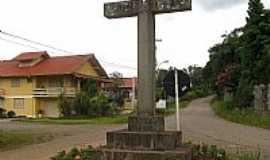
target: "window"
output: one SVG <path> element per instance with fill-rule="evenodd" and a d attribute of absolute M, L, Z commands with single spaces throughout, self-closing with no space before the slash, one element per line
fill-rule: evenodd
<path fill-rule="evenodd" d="M 24 99 L 22 98 L 17 98 L 15 99 L 14 100 L 14 109 L 23 109 L 24 107 Z"/>
<path fill-rule="evenodd" d="M 20 79 L 12 79 L 11 82 L 11 87 L 20 87 Z"/>

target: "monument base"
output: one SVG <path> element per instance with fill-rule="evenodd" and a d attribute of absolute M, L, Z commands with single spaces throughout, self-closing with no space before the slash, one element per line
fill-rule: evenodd
<path fill-rule="evenodd" d="M 191 160 L 191 150 L 183 147 L 182 142 L 182 132 L 174 131 L 165 131 L 165 124 L 164 117 L 156 116 L 151 117 L 129 117 L 128 130 L 122 130 L 110 132 L 107 133 L 107 144 L 102 150 L 103 159 L 106 160 Z"/>
<path fill-rule="evenodd" d="M 183 149 L 177 149 L 173 151 L 153 151 L 137 150 L 135 151 L 131 150 L 127 150 L 109 149 L 104 149 L 103 152 L 103 159 L 106 160 L 191 160 L 191 152 L 189 149 L 185 149 L 181 148 Z"/>

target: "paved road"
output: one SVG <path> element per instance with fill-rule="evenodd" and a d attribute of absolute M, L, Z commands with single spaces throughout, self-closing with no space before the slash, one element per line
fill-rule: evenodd
<path fill-rule="evenodd" d="M 197 142 L 202 142 L 219 145 L 234 150 L 261 150 L 264 152 L 268 159 L 270 159 L 270 130 L 268 130 L 245 126 L 225 121 L 215 116 L 209 105 L 210 97 L 208 98 L 204 98 L 193 101 L 187 108 L 182 111 L 182 117 L 183 123 L 182 127 L 184 132 L 184 138 L 186 141 L 191 140 Z M 74 146 L 83 146 L 92 145 L 97 146 L 105 143 L 105 131 L 121 129 L 126 127 L 126 125 L 44 125 L 24 124 L 16 122 L 0 122 L 0 128 L 7 130 L 40 130 L 48 132 L 56 133 L 59 135 L 57 139 L 46 143 L 27 146 L 19 149 L 4 152 L 0 152 L 0 160 L 47 160 L 58 151 L 71 148 Z M 166 128 L 172 131 L 175 127 L 175 119 L 173 116 L 166 119 Z"/>
<path fill-rule="evenodd" d="M 209 102 L 211 101 L 211 97 L 206 98 L 198 99 L 190 104 L 188 108 L 184 109 L 182 112 L 182 125 L 184 136 L 185 141 L 191 140 L 198 142 L 204 142 L 210 144 L 216 144 L 224 147 L 230 150 L 242 150 L 263 151 L 267 159 L 268 160 L 270 159 L 270 130 L 262 129 L 259 128 L 246 126 L 226 121 L 216 116 L 210 107 Z M 167 120 L 167 129 L 175 129 L 175 117 L 169 117 Z"/>
<path fill-rule="evenodd" d="M 0 152 L 0 160 L 48 160 L 54 155 L 58 152 L 64 150 L 68 150 L 74 147 L 86 147 L 90 145 L 97 147 L 105 143 L 105 136 L 107 131 L 116 130 L 121 129 L 126 127 L 126 125 L 44 125 L 28 124 L 17 122 L 0 122 L 0 129 L 9 130 L 9 131 L 18 130 L 16 131 L 26 130 L 30 132 L 41 132 L 50 133 L 57 136 L 54 140 L 44 143 L 25 146 L 21 148 L 13 150 L 8 151 Z"/>

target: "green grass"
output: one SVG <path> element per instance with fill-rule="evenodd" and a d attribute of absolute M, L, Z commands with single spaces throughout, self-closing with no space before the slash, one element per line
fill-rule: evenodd
<path fill-rule="evenodd" d="M 45 118 L 35 119 L 19 120 L 22 122 L 36 123 L 43 124 L 60 124 L 64 125 L 89 124 L 123 124 L 128 122 L 128 115 L 117 115 L 119 116 L 105 117 L 97 117 L 97 118 L 81 116 L 77 117 L 72 117 L 54 118 Z"/>
<path fill-rule="evenodd" d="M 227 120 L 238 123 L 251 126 L 259 127 L 261 128 L 270 129 L 270 116 L 266 116 L 256 114 L 254 110 L 250 109 L 244 109 L 240 110 L 234 109 L 228 109 L 224 103 L 223 101 L 215 100 L 212 102 L 212 106 L 216 114 L 221 117 Z"/>
<path fill-rule="evenodd" d="M 248 153 L 242 152 L 244 153 L 230 154 L 229 155 L 227 159 L 228 160 L 260 160 L 260 153 L 253 153 L 249 152 L 251 153 L 246 152 Z"/>
<path fill-rule="evenodd" d="M 35 144 L 42 143 L 49 141 L 53 139 L 53 135 L 45 133 L 41 133 L 23 132 L 15 131 L 9 132 L 0 130 L 0 151 L 10 150 L 11 149 L 15 149 L 21 147 L 25 145 Z"/>

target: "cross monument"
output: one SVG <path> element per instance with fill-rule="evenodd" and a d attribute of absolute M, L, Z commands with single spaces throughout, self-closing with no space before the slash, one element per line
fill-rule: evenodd
<path fill-rule="evenodd" d="M 137 115 L 141 117 L 154 116 L 155 112 L 155 65 L 156 67 L 155 60 L 155 15 L 164 13 L 181 12 L 191 10 L 191 0 L 131 0 L 127 1 L 113 2 L 105 3 L 104 8 L 104 16 L 110 19 L 113 18 L 120 18 L 138 16 L 138 100 Z"/>
<path fill-rule="evenodd" d="M 182 131 L 165 131 L 165 123 L 164 116 L 155 115 L 155 66 L 156 68 L 155 59 L 155 15 L 165 13 L 179 12 L 184 11 L 191 10 L 191 0 L 128 0 L 130 1 L 113 2 L 105 3 L 104 8 L 104 15 L 108 18 L 121 18 L 138 16 L 138 98 L 137 115 L 129 117 L 127 130 L 123 130 L 107 132 L 107 145 L 102 150 L 104 160 L 174 160 L 176 159 L 191 160 L 191 150 L 188 148 L 184 148 L 182 144 Z"/>

